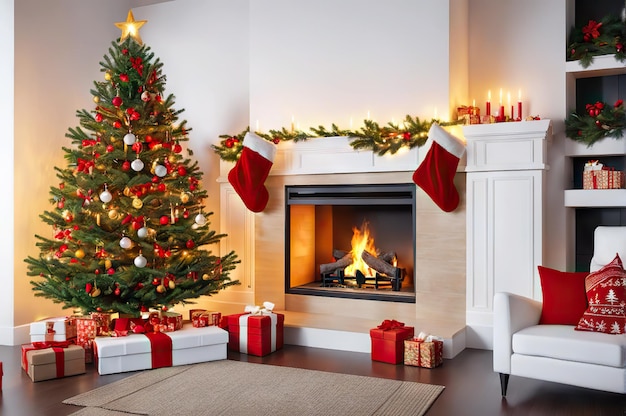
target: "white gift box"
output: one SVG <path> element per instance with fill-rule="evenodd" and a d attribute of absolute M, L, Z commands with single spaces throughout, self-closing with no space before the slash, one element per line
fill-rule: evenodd
<path fill-rule="evenodd" d="M 94 341 L 98 371 L 100 375 L 149 369 L 152 369 L 152 356 L 150 339 L 143 334 L 132 334 L 122 337 L 97 337 Z M 228 332 L 216 326 L 211 326 L 200 328 L 195 328 L 190 324 L 185 324 L 181 330 L 164 333 L 172 339 L 172 365 L 177 366 L 226 359 L 227 355 Z"/>
<path fill-rule="evenodd" d="M 50 342 L 65 341 L 77 337 L 76 322 L 74 318 L 62 317 L 56 317 L 54 318 L 47 318 L 43 320 L 37 321 L 30 324 L 30 336 L 31 342 Z"/>

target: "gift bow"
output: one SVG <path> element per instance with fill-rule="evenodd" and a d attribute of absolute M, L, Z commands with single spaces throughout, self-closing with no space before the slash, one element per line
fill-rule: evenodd
<path fill-rule="evenodd" d="M 31 343 L 34 348 L 35 349 L 40 350 L 38 349 L 57 348 L 66 348 L 73 344 L 73 342 L 71 341 L 52 341 L 48 342 L 33 342 Z"/>
<path fill-rule="evenodd" d="M 384 320 L 379 326 L 378 324 L 378 329 L 387 330 L 396 329 L 401 328 L 405 326 L 405 324 L 396 320 Z"/>
<path fill-rule="evenodd" d="M 259 306 L 255 305 L 248 305 L 244 308 L 244 312 L 249 313 L 253 315 L 257 315 L 268 314 L 272 313 L 273 310 L 275 306 L 276 305 L 271 302 L 267 301 L 263 303 L 263 309 Z"/>

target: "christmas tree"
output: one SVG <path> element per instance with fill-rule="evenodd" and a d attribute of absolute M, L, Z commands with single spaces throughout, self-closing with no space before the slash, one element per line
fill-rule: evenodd
<path fill-rule="evenodd" d="M 126 22 L 115 23 L 122 31 L 121 37 L 112 44 L 100 65 L 105 81 L 95 81 L 91 92 L 96 109 L 77 111 L 80 127 L 70 128 L 66 136 L 71 139 L 72 147 L 63 147 L 67 164 L 65 168 L 54 167 L 60 183 L 50 189 L 52 209 L 39 216 L 52 227 L 52 237 L 36 235 L 39 257 L 27 257 L 28 276 L 40 276 L 31 282 L 36 295 L 87 313 L 97 311 L 111 311 L 136 315 L 151 308 L 166 309 L 185 300 L 213 294 L 239 282 L 230 280 L 229 273 L 239 261 L 234 251 L 222 256 L 214 255 L 208 248 L 226 235 L 210 230 L 208 219 L 212 213 L 204 213 L 202 203 L 208 193 L 200 187 L 202 174 L 197 163 L 183 156 L 183 143 L 189 141 L 186 120 L 178 120 L 183 110 L 174 110 L 174 95 L 164 96 L 166 78 L 162 73 L 162 64 L 142 41 L 137 31 L 146 21 L 135 21 L 130 10 Z M 186 148 L 187 156 L 194 153 Z"/>

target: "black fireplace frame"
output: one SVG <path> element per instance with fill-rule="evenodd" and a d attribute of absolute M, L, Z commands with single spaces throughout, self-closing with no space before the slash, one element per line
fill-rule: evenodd
<path fill-rule="evenodd" d="M 360 185 L 356 184 L 342 185 L 299 185 L 285 186 L 285 294 L 292 294 L 384 301 L 407 303 L 416 303 L 416 288 L 414 283 L 413 292 L 404 292 L 377 290 L 370 291 L 336 290 L 319 290 L 315 288 L 303 287 L 291 287 L 290 272 L 291 251 L 290 247 L 291 223 L 291 205 L 389 205 L 410 206 L 411 216 L 413 267 L 415 271 L 416 255 L 416 187 L 414 183 L 393 183 L 389 184 L 380 184 Z"/>

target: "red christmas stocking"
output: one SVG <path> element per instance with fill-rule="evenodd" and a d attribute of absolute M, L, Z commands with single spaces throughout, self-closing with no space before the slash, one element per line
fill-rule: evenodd
<path fill-rule="evenodd" d="M 248 209 L 254 212 L 261 212 L 266 206 L 269 199 L 269 194 L 264 184 L 268 176 L 274 160 L 276 151 L 276 147 L 271 143 L 265 140 L 252 132 L 248 132 L 244 138 L 243 145 L 243 149 L 239 159 L 231 170 L 228 175 L 228 180 L 242 200 Z"/>
<path fill-rule="evenodd" d="M 453 183 L 454 178 L 459 161 L 465 151 L 465 145 L 464 141 L 456 137 L 445 130 L 435 123 L 433 123 L 429 131 L 429 138 L 432 142 L 431 147 L 413 175 L 414 182 L 428 194 L 431 198 L 443 211 L 448 212 L 455 210 L 459 203 L 459 195 Z"/>

